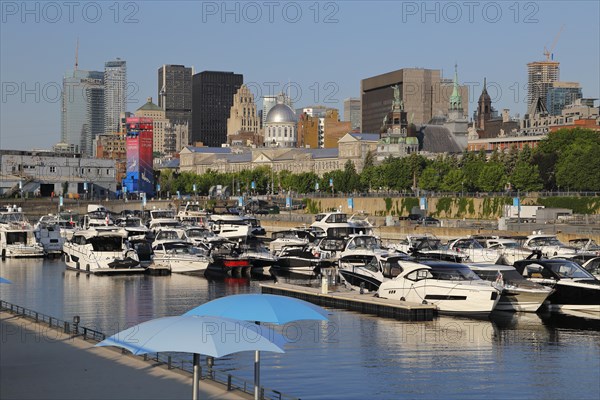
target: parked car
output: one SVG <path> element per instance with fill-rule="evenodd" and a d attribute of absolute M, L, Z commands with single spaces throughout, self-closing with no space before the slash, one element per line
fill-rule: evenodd
<path fill-rule="evenodd" d="M 418 219 L 418 224 L 427 225 L 439 225 L 440 221 L 438 219 L 428 216 L 424 217 L 422 217 Z"/>

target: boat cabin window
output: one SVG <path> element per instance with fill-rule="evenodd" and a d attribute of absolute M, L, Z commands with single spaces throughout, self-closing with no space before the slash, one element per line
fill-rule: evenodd
<path fill-rule="evenodd" d="M 334 214 L 330 214 L 328 218 L 327 218 L 325 222 L 330 223 L 347 223 L 347 214 L 335 213 Z"/>
<path fill-rule="evenodd" d="M 166 230 L 161 230 L 157 235 L 155 239 L 156 240 L 178 240 L 179 236 L 177 232 L 176 231 Z"/>
<path fill-rule="evenodd" d="M 439 266 L 441 267 L 432 266 L 431 273 L 435 279 L 442 280 L 463 281 L 480 280 L 482 279 L 470 269 L 465 266 Z"/>
<path fill-rule="evenodd" d="M 151 215 L 152 219 L 174 219 L 175 215 L 173 211 L 163 210 L 165 211 L 151 211 Z"/>
<path fill-rule="evenodd" d="M 387 260 L 383 262 L 383 271 L 384 277 L 391 278 L 393 278 L 397 276 L 401 273 L 403 272 L 403 268 L 399 265 L 398 259 L 393 259 L 393 258 Z"/>
<path fill-rule="evenodd" d="M 380 272 L 379 263 L 376 257 L 372 257 L 370 261 L 366 264 L 366 268 L 371 271 L 374 272 Z"/>
<path fill-rule="evenodd" d="M 89 241 L 92 245 L 94 251 L 105 252 L 110 252 L 121 251 L 123 247 L 122 244 L 122 238 L 118 237 L 92 237 Z"/>
<path fill-rule="evenodd" d="M 342 227 L 338 228 L 329 228 L 327 231 L 327 236 L 330 237 L 338 237 L 338 238 L 342 237 L 346 237 L 350 235 L 352 233 L 348 227 Z"/>
<path fill-rule="evenodd" d="M 323 239 L 320 244 L 319 246 L 322 250 L 327 251 L 340 251 L 344 249 L 344 241 L 341 239 Z"/>
<path fill-rule="evenodd" d="M 561 278 L 576 279 L 595 279 L 591 274 L 574 262 L 570 261 L 566 261 L 562 263 L 551 263 L 549 267 L 556 274 Z"/>
<path fill-rule="evenodd" d="M 27 243 L 27 232 L 22 231 L 19 231 L 15 232 L 6 232 L 6 243 L 9 244 L 15 244 L 19 243 L 23 244 Z"/>
<path fill-rule="evenodd" d="M 325 214 L 317 214 L 315 217 L 315 222 L 318 222 L 322 220 L 325 216 Z"/>
<path fill-rule="evenodd" d="M 413 281 L 419 281 L 425 279 L 431 279 L 434 277 L 428 269 L 420 269 L 412 272 L 407 275 L 406 278 Z"/>
<path fill-rule="evenodd" d="M 471 239 L 466 239 L 468 240 L 459 240 L 455 243 L 453 247 L 460 249 L 466 250 L 469 249 L 481 249 L 482 247 L 480 243 L 475 240 Z"/>

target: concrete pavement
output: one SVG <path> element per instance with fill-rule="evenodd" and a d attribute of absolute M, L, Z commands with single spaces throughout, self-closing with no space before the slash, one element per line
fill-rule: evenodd
<path fill-rule="evenodd" d="M 192 395 L 192 383 L 191 374 L 170 370 L 122 353 L 118 350 L 101 347 L 94 347 L 94 343 L 75 338 L 41 324 L 4 312 L 0 312 L 0 399 L 137 399 L 190 399 Z M 252 399 L 250 395 L 237 391 L 228 392 L 225 386 L 212 381 L 200 380 L 200 399 Z"/>

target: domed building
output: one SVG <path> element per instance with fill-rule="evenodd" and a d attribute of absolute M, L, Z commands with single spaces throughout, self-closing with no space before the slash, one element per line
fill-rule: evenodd
<path fill-rule="evenodd" d="M 281 98 L 278 97 L 277 104 L 270 109 L 267 115 L 264 130 L 264 140 L 265 146 L 280 147 L 296 147 L 297 141 L 297 117 L 292 108 L 285 104 Z"/>

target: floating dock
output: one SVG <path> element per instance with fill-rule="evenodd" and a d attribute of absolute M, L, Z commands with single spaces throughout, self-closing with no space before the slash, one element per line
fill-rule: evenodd
<path fill-rule="evenodd" d="M 261 289 L 263 293 L 282 295 L 296 298 L 310 302 L 317 305 L 333 308 L 344 309 L 391 318 L 410 321 L 432 321 L 437 308 L 430 304 L 422 304 L 402 302 L 375 297 L 371 294 L 361 294 L 355 291 L 343 290 L 345 291 L 330 291 L 326 294 L 321 293 L 321 288 L 307 287 L 282 283 L 274 284 L 261 284 Z"/>

